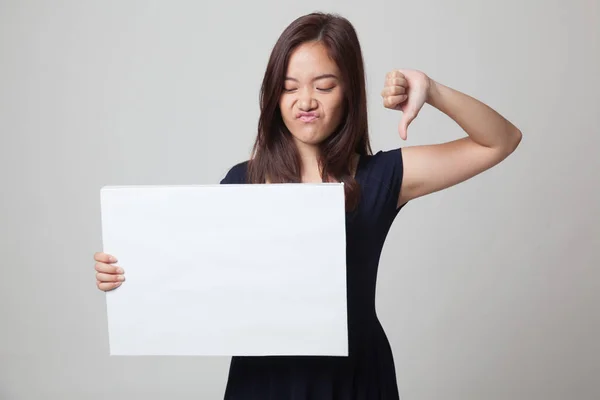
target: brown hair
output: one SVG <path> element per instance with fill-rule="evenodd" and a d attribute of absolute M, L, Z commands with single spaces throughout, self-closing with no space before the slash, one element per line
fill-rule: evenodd
<path fill-rule="evenodd" d="M 301 178 L 301 167 L 299 155 L 290 133 L 283 121 L 279 107 L 279 101 L 282 94 L 290 54 L 300 45 L 306 42 L 318 41 L 325 45 L 331 58 L 337 65 L 341 73 L 341 79 L 344 89 L 344 117 L 336 130 L 320 144 L 320 162 L 324 182 L 330 177 L 344 183 L 347 210 L 354 209 L 358 203 L 360 191 L 352 170 L 354 156 L 357 152 L 361 157 L 372 153 L 369 142 L 366 95 L 363 58 L 356 32 L 348 20 L 335 14 L 311 13 L 295 20 L 284 30 L 272 50 L 265 73 L 259 97 L 261 113 L 258 124 L 258 132 L 253 149 L 253 156 L 248 165 L 248 182 L 253 183 L 265 183 L 268 176 L 271 183 L 299 183 Z"/>

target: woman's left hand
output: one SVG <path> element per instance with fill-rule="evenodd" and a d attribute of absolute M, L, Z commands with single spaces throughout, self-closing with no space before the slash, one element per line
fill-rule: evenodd
<path fill-rule="evenodd" d="M 403 112 L 403 117 L 399 125 L 399 132 L 400 136 L 403 140 L 407 140 L 407 129 L 410 124 L 417 116 L 423 106 L 428 99 L 430 89 L 433 84 L 432 80 L 425 74 L 419 71 L 398 69 L 390 72 L 386 75 L 385 86 L 381 93 L 384 107 L 395 110 L 399 110 Z"/>

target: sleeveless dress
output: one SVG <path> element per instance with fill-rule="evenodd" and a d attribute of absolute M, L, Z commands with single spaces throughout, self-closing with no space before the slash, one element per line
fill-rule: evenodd
<path fill-rule="evenodd" d="M 360 203 L 354 211 L 346 213 L 347 268 L 347 292 L 349 357 L 307 356 L 232 356 L 224 400 L 399 400 L 393 356 L 390 345 L 376 314 L 375 306 L 376 282 L 380 254 L 390 227 L 401 207 L 396 207 L 403 176 L 403 166 L 401 148 L 360 156 L 355 177 L 361 188 Z M 246 183 L 247 161 L 231 167 L 221 184 Z"/>

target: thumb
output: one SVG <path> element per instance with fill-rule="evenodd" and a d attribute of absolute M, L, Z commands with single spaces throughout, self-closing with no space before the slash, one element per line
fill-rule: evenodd
<path fill-rule="evenodd" d="M 408 127 L 415 118 L 415 113 L 407 110 L 403 114 L 402 118 L 399 125 L 399 132 L 400 136 L 403 140 L 407 140 L 407 133 Z"/>

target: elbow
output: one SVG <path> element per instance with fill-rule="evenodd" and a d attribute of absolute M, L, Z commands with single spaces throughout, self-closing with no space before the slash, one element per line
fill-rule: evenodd
<path fill-rule="evenodd" d="M 512 145 L 512 150 L 511 152 L 515 151 L 521 142 L 522 138 L 522 131 L 517 128 L 515 128 L 515 130 L 513 134 Z"/>
<path fill-rule="evenodd" d="M 500 162 L 508 157 L 516 150 L 520 143 L 522 139 L 522 133 L 517 127 L 508 132 L 502 142 L 502 143 L 495 147 L 495 155 L 497 162 Z"/>
<path fill-rule="evenodd" d="M 507 137 L 505 148 L 506 153 L 506 157 L 507 156 L 513 153 L 517 148 L 521 142 L 522 138 L 522 133 L 518 128 L 514 127 L 511 131 Z"/>

